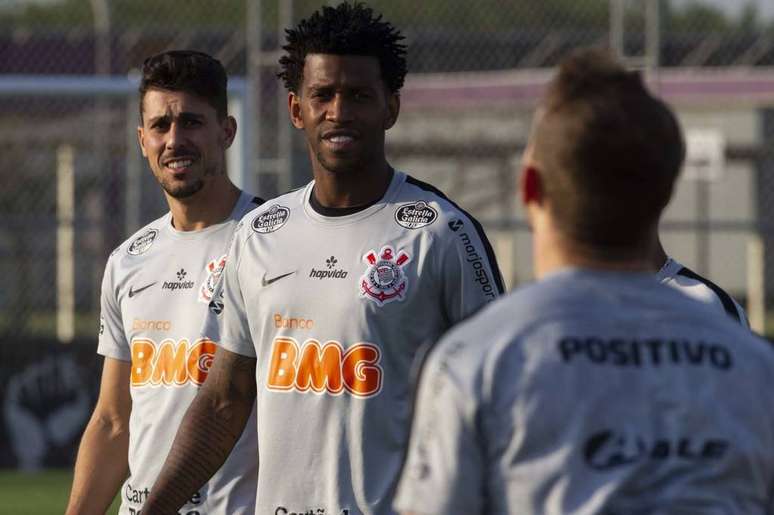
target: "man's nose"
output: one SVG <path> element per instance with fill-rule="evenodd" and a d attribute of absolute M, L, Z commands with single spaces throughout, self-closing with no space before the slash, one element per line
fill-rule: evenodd
<path fill-rule="evenodd" d="M 170 126 L 166 136 L 166 148 L 171 150 L 177 148 L 181 146 L 185 139 L 184 132 L 180 126 L 177 122 L 173 122 Z"/>
<path fill-rule="evenodd" d="M 327 114 L 327 120 L 342 123 L 352 121 L 353 117 L 352 100 L 345 95 L 339 93 L 335 95 L 329 105 L 329 108 Z"/>

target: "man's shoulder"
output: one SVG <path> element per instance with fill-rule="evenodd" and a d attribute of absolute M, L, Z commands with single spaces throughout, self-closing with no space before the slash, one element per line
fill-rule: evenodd
<path fill-rule="evenodd" d="M 657 276 L 660 282 L 672 287 L 689 296 L 706 304 L 712 305 L 728 314 L 730 318 L 747 327 L 748 323 L 743 308 L 722 288 L 712 281 L 670 258 Z"/>
<path fill-rule="evenodd" d="M 399 225 L 411 229 L 423 228 L 438 233 L 446 237 L 459 236 L 464 233 L 474 232 L 478 234 L 480 238 L 485 239 L 485 233 L 481 224 L 468 212 L 456 202 L 442 191 L 433 185 L 415 178 L 405 173 L 405 178 L 403 186 L 394 200 L 393 217 Z"/>
<path fill-rule="evenodd" d="M 303 208 L 303 199 L 305 186 L 266 200 L 257 198 L 256 204 L 246 211 L 239 221 L 236 230 L 238 235 L 244 238 L 254 233 L 265 234 L 277 231 L 289 221 L 293 214 Z"/>
<path fill-rule="evenodd" d="M 140 256 L 150 250 L 159 239 L 164 225 L 169 223 L 170 215 L 168 211 L 167 213 L 147 224 L 136 231 L 111 252 L 110 257 L 112 259 L 121 255 Z"/>
<path fill-rule="evenodd" d="M 403 186 L 395 200 L 396 204 L 404 205 L 412 202 L 429 205 L 442 217 L 448 217 L 463 214 L 470 217 L 454 200 L 449 197 L 441 190 L 435 186 L 427 182 L 415 178 L 408 174 L 404 173 L 405 178 Z"/>

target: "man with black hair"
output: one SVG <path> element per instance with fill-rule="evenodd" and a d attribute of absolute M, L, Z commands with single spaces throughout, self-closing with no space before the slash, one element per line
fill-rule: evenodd
<path fill-rule="evenodd" d="M 405 51 L 400 33 L 363 4 L 346 4 L 323 8 L 288 32 L 280 77 L 286 82 L 291 123 L 305 134 L 314 178 L 306 187 L 274 199 L 248 217 L 237 232 L 223 280 L 225 306 L 222 343 L 209 380 L 187 416 L 143 515 L 171 513 L 230 451 L 234 435 L 241 431 L 256 395 L 260 464 L 256 513 L 286 515 L 293 513 L 349 515 L 393 514 L 391 503 L 407 440 L 410 405 L 410 367 L 419 347 L 495 298 L 504 289 L 492 250 L 477 222 L 436 189 L 392 168 L 384 156 L 385 132 L 398 120 L 399 92 L 406 72 Z"/>
<path fill-rule="evenodd" d="M 236 134 L 236 120 L 227 113 L 227 75 L 220 62 L 208 55 L 193 51 L 169 51 L 145 59 L 139 91 L 141 125 L 138 129 L 139 145 L 164 193 L 170 212 L 139 230 L 109 255 L 102 286 L 98 353 L 105 357 L 99 399 L 80 446 L 67 514 L 104 514 L 120 487 L 121 515 L 139 514 L 162 465 L 184 413 L 208 375 L 218 339 L 217 323 L 207 334 L 200 338 L 201 319 L 209 309 L 220 313 L 223 301 L 215 293 L 215 285 L 224 268 L 227 249 L 239 219 L 263 202 L 235 187 L 226 174 L 225 152 Z M 229 515 L 254 513 L 257 441 L 253 431 L 245 431 L 237 445 L 237 450 L 207 484 L 190 494 L 181 513 L 189 515 Z"/>
<path fill-rule="evenodd" d="M 520 176 L 520 195 L 532 228 L 536 282 L 501 299 L 449 332 L 434 348 L 421 371 L 410 445 L 394 507 L 405 515 L 474 514 L 557 515 L 570 513 L 675 514 L 771 514 L 774 479 L 774 402 L 768 386 L 774 374 L 774 349 L 733 320 L 653 279 L 652 264 L 660 214 L 668 202 L 685 153 L 678 123 L 666 104 L 650 95 L 638 74 L 624 69 L 604 52 L 587 50 L 574 53 L 562 61 L 537 113 Z"/>

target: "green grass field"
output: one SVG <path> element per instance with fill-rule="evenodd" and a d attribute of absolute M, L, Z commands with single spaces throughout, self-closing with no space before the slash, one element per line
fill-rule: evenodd
<path fill-rule="evenodd" d="M 0 512 L 9 515 L 54 515 L 64 513 L 72 480 L 72 472 L 68 470 L 49 470 L 36 473 L 22 473 L 14 471 L 0 470 Z M 106 514 L 115 515 L 118 511 L 118 499 L 116 499 Z"/>

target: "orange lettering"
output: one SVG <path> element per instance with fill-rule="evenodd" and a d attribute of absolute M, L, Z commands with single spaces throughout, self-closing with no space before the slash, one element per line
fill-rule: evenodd
<path fill-rule="evenodd" d="M 320 393 L 326 391 L 336 394 L 342 392 L 342 374 L 341 370 L 342 356 L 342 348 L 335 342 L 327 342 L 321 350 L 319 342 L 309 339 L 304 346 L 298 367 L 296 381 L 297 388 L 302 391 L 306 391 L 311 387 L 313 391 Z"/>
<path fill-rule="evenodd" d="M 338 342 L 330 341 L 321 347 L 320 343 L 313 339 L 307 340 L 301 349 L 293 338 L 281 337 L 274 340 L 267 382 L 267 389 L 286 391 L 294 389 L 301 392 L 313 391 L 319 393 L 339 394 L 345 389 L 355 397 L 366 397 L 378 394 L 382 386 L 382 369 L 378 364 L 381 358 L 379 347 L 371 344 L 360 343 L 350 347 L 344 354 L 342 346 Z"/>
<path fill-rule="evenodd" d="M 292 389 L 296 374 L 295 361 L 298 354 L 298 346 L 294 339 L 288 338 L 277 338 L 274 343 L 267 384 L 269 389 L 286 390 Z"/>
<path fill-rule="evenodd" d="M 143 339 L 137 339 L 132 342 L 131 351 L 131 386 L 140 386 L 146 384 L 149 380 L 153 371 L 152 360 L 155 353 L 155 346 L 151 340 Z"/>
<path fill-rule="evenodd" d="M 181 385 L 185 383 L 187 379 L 186 354 L 188 345 L 188 341 L 184 339 L 180 341 L 176 348 L 173 340 L 167 339 L 162 342 L 160 346 L 151 381 L 154 384 L 162 384 L 169 385 L 174 384 Z"/>
<path fill-rule="evenodd" d="M 380 352 L 378 347 L 370 344 L 361 343 L 353 346 L 346 352 L 342 365 L 342 369 L 344 376 L 344 380 L 347 390 L 354 395 L 358 397 L 365 397 L 375 395 L 381 390 L 382 382 L 382 369 L 378 365 L 380 358 Z"/>
<path fill-rule="evenodd" d="M 204 339 L 198 341 L 190 352 L 187 362 L 187 370 L 189 379 L 194 383 L 198 385 L 203 384 L 207 377 L 217 349 L 217 345 L 210 340 Z"/>

